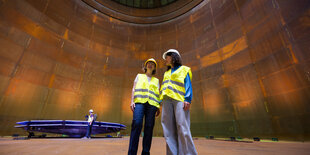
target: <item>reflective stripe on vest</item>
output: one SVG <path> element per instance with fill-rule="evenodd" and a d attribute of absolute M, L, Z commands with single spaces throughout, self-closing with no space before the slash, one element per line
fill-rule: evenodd
<path fill-rule="evenodd" d="M 176 100 L 184 102 L 183 101 L 186 99 L 184 98 L 186 91 L 185 93 L 184 81 L 188 73 L 190 77 L 190 79 L 192 79 L 192 75 L 191 70 L 189 67 L 185 66 L 181 66 L 175 71 L 171 74 L 171 69 L 165 72 L 164 77 L 161 88 L 160 93 L 160 100 L 163 100 L 164 96 L 167 96 Z"/>
<path fill-rule="evenodd" d="M 134 102 L 137 103 L 144 103 L 149 102 L 149 104 L 154 106 L 158 108 L 160 107 L 159 102 L 159 91 L 158 84 L 159 80 L 157 78 L 153 77 L 152 77 L 150 82 L 148 82 L 147 76 L 144 74 L 138 74 L 138 81 L 135 87 L 134 94 Z"/>

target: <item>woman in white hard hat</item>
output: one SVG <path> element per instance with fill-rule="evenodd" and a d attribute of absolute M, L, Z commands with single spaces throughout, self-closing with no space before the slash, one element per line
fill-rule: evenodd
<path fill-rule="evenodd" d="M 132 98 L 130 107 L 133 112 L 133 117 L 131 129 L 130 142 L 129 146 L 128 155 L 136 155 L 138 149 L 139 139 L 142 127 L 143 122 L 143 118 L 145 119 L 144 128 L 143 144 L 142 155 L 146 155 L 150 154 L 151 143 L 152 141 L 153 129 L 155 122 L 155 116 L 158 116 L 160 112 L 159 107 L 160 107 L 159 94 L 159 81 L 156 77 L 152 76 L 155 75 L 156 71 L 157 64 L 155 60 L 152 58 L 147 60 L 144 64 L 144 68 L 143 69 L 145 74 L 137 74 L 132 91 Z"/>
<path fill-rule="evenodd" d="M 166 142 L 166 155 L 196 155 L 197 153 L 192 138 L 190 128 L 190 114 L 189 109 L 191 104 L 192 96 L 192 87 L 191 83 L 192 75 L 190 68 L 182 65 L 181 57 L 178 51 L 174 49 L 170 49 L 163 54 L 163 58 L 167 66 L 167 71 L 165 72 L 160 92 L 160 100 L 162 100 L 162 116 L 161 121 Z"/>
<path fill-rule="evenodd" d="M 88 125 L 87 130 L 87 132 L 85 136 L 85 137 L 82 138 L 84 139 L 90 139 L 91 137 L 91 133 L 93 124 L 96 119 L 96 113 L 95 115 L 93 109 L 90 109 L 89 111 L 89 115 L 87 116 L 86 114 L 87 118 Z"/>

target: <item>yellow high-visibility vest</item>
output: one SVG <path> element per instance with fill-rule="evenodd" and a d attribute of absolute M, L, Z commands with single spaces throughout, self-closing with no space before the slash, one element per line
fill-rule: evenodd
<path fill-rule="evenodd" d="M 171 74 L 171 69 L 165 72 L 164 77 L 161 88 L 160 93 L 160 100 L 163 100 L 164 96 L 167 96 L 173 99 L 184 102 L 185 98 L 185 90 L 184 81 L 188 73 L 190 77 L 190 80 L 192 80 L 192 73 L 190 68 L 186 66 L 181 66 L 175 71 Z"/>
<path fill-rule="evenodd" d="M 158 108 L 160 107 L 159 96 L 159 86 L 158 88 L 159 81 L 157 78 L 153 77 L 151 79 L 149 83 L 146 74 L 138 74 L 138 80 L 135 87 L 134 94 L 134 102 L 137 103 L 144 103 L 148 102 L 149 104 L 154 106 Z"/>

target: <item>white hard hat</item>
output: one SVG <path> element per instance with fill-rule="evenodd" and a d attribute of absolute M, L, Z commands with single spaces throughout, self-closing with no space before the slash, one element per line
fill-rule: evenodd
<path fill-rule="evenodd" d="M 169 54 L 170 52 L 175 53 L 179 55 L 181 58 L 181 56 L 177 50 L 173 49 L 170 49 L 164 53 L 163 56 L 164 61 L 168 52 Z"/>
<path fill-rule="evenodd" d="M 89 112 L 93 113 L 93 109 L 90 109 Z"/>

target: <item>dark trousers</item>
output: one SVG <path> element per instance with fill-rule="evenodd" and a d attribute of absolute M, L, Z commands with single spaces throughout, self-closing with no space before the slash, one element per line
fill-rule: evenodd
<path fill-rule="evenodd" d="M 89 123 L 87 129 L 86 137 L 89 138 L 91 137 L 91 133 L 92 127 L 93 124 L 89 125 Z"/>
<path fill-rule="evenodd" d="M 143 104 L 137 103 L 135 105 L 135 109 L 133 113 L 133 117 L 131 129 L 130 142 L 129 146 L 128 155 L 136 155 L 137 153 L 139 141 L 139 137 L 141 132 L 143 121 L 144 116 L 145 118 L 144 129 L 143 142 L 143 146 L 142 155 L 149 155 L 151 146 L 153 132 L 153 128 L 155 123 L 155 114 L 157 110 L 157 107 L 150 105 L 148 102 Z"/>

